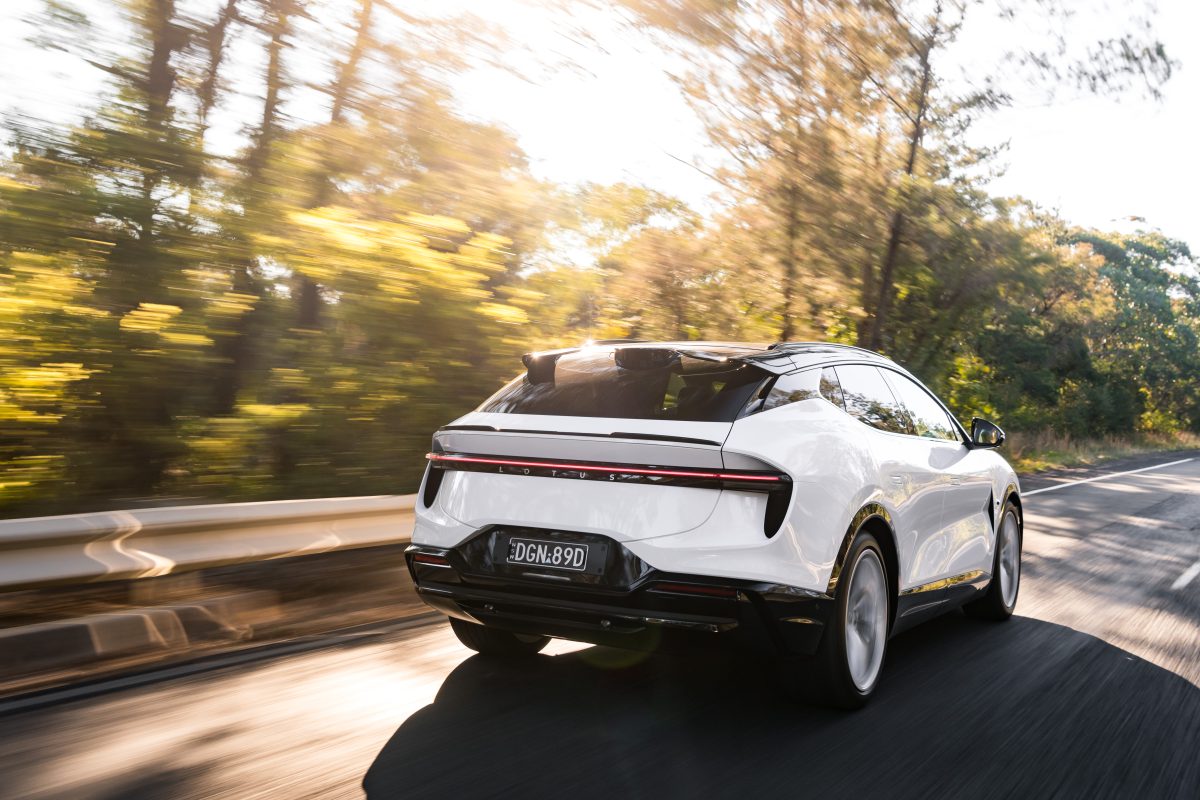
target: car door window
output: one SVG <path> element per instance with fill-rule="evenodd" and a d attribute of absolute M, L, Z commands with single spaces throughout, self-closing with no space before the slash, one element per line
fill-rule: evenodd
<path fill-rule="evenodd" d="M 936 400 L 923 388 L 903 375 L 887 370 L 883 370 L 886 379 L 910 417 L 915 435 L 927 438 L 960 441 L 960 437 L 950 417 Z"/>
<path fill-rule="evenodd" d="M 884 431 L 907 434 L 911 432 L 906 414 L 892 392 L 880 371 L 876 367 L 865 365 L 844 365 L 836 367 L 836 376 L 842 392 L 846 411 L 866 424 Z"/>
<path fill-rule="evenodd" d="M 815 398 L 822 398 L 834 404 L 839 408 L 843 408 L 842 395 L 837 377 L 832 368 L 806 370 L 802 372 L 781 376 L 775 383 L 764 402 L 761 410 L 765 411 L 792 403 Z"/>

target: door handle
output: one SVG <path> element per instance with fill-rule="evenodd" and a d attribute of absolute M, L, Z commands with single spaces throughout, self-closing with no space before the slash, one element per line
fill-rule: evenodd
<path fill-rule="evenodd" d="M 962 481 L 962 478 L 957 476 L 952 476 L 950 482 L 953 485 L 961 485 Z"/>
<path fill-rule="evenodd" d="M 891 478 L 892 483 L 900 485 L 904 483 L 904 479 L 902 475 L 892 475 Z"/>

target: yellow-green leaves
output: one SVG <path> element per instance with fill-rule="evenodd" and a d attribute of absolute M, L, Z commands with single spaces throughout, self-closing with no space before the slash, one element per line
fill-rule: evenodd
<path fill-rule="evenodd" d="M 138 307 L 124 316 L 120 322 L 120 328 L 124 331 L 132 331 L 161 334 L 171 321 L 181 313 L 182 309 L 176 306 L 153 303 L 141 303 Z"/>
<path fill-rule="evenodd" d="M 177 306 L 154 303 L 141 303 L 137 308 L 124 315 L 120 321 L 120 328 L 123 332 L 151 334 L 166 345 L 193 347 L 199 347 L 211 344 L 213 340 L 201 332 L 201 324 L 181 319 L 182 309 Z"/>

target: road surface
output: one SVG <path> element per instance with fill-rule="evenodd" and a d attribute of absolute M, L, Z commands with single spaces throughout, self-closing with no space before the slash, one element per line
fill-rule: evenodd
<path fill-rule="evenodd" d="M 607 797 L 1057 797 L 1200 798 L 1200 457 L 1186 462 L 1086 483 L 1027 481 L 1024 579 L 1017 617 L 1005 624 L 979 623 L 954 613 L 893 640 L 880 690 L 867 710 L 846 714 L 783 703 L 759 668 L 723 659 L 709 663 L 652 658 L 556 642 L 532 664 L 506 667 L 469 655 L 440 622 L 331 638 L 314 647 L 277 648 L 255 657 L 208 663 L 50 697 L 23 709 L 0 703 L 0 798 L 367 798 L 512 796 Z"/>

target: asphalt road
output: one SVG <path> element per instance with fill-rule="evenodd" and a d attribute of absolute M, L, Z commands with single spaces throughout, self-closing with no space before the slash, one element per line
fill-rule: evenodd
<path fill-rule="evenodd" d="M 469 656 L 442 623 L 335 638 L 314 649 L 277 650 L 269 657 L 206 664 L 203 672 L 168 672 L 72 700 L 65 695 L 17 712 L 0 704 L 0 798 L 362 798 L 511 796 L 624 797 L 1057 797 L 1200 798 L 1200 458 L 1166 468 L 1066 486 L 1095 472 L 1026 482 L 1027 499 L 1024 581 L 1016 618 L 1004 624 L 974 622 L 955 612 L 893 640 L 880 690 L 868 709 L 850 714 L 795 706 L 781 700 L 760 668 L 735 662 L 650 658 L 556 642 L 533 663 L 512 667 Z M 1112 472 L 1172 460 L 1164 456 L 1108 470 Z"/>

